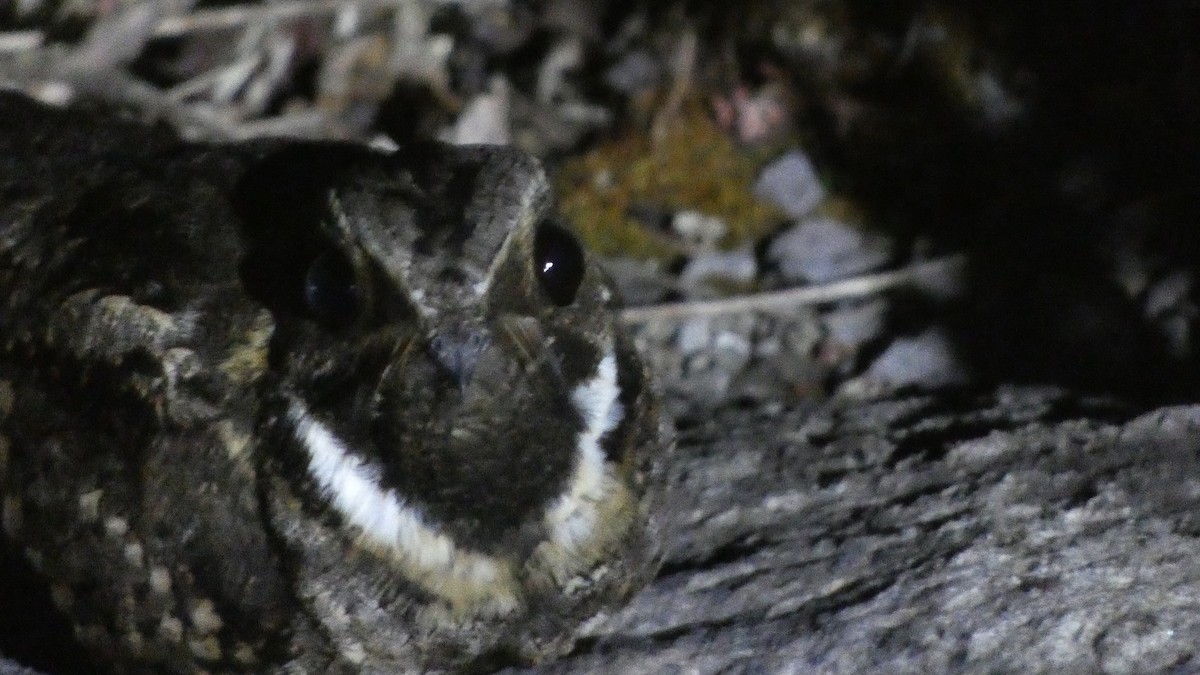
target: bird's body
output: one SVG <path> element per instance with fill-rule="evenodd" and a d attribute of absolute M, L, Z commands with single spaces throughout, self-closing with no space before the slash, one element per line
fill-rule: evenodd
<path fill-rule="evenodd" d="M 666 444 L 637 356 L 616 323 L 611 287 L 553 216 L 548 185 L 538 164 L 512 149 L 424 145 L 383 153 L 348 144 L 277 142 L 224 146 L 192 145 L 97 109 L 56 110 L 8 94 L 0 97 L 0 486 L 4 538 L 29 560 L 91 654 L 126 671 L 393 672 L 460 669 L 548 658 L 567 649 L 576 624 L 637 590 L 655 566 L 652 507 Z"/>

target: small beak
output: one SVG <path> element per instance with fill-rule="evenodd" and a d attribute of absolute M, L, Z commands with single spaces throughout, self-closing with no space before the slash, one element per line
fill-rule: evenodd
<path fill-rule="evenodd" d="M 432 358 L 451 375 L 461 390 L 465 390 L 469 384 L 482 355 L 486 352 L 492 342 L 490 332 L 481 327 L 457 327 L 435 334 L 429 341 L 429 352 Z"/>

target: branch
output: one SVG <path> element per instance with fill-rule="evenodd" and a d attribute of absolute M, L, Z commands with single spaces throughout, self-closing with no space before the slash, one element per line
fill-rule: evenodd
<path fill-rule="evenodd" d="M 154 37 L 173 37 L 192 32 L 228 29 L 263 20 L 284 20 L 332 13 L 354 7 L 358 9 L 393 8 L 411 4 L 416 0 L 360 0 L 354 3 L 343 0 L 297 0 L 297 1 L 255 6 L 234 6 L 216 9 L 204 9 L 163 20 L 154 30 Z M 473 4 L 478 5 L 492 4 L 476 0 Z"/>
<path fill-rule="evenodd" d="M 637 324 L 694 317 L 749 312 L 785 312 L 800 306 L 829 303 L 868 296 L 899 288 L 913 286 L 934 277 L 960 274 L 968 261 L 964 254 L 956 254 L 897 270 L 853 278 L 817 286 L 809 286 L 715 300 L 679 302 L 628 308 L 623 311 L 621 317 L 627 324 Z"/>

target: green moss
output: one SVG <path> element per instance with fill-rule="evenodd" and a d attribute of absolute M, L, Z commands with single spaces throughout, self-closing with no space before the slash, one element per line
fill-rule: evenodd
<path fill-rule="evenodd" d="M 638 222 L 633 215 L 637 211 L 661 211 L 665 213 L 693 210 L 723 219 L 729 231 L 721 245 L 730 246 L 765 235 L 779 223 L 782 217 L 776 209 L 754 197 L 751 188 L 764 159 L 733 142 L 698 105 L 685 110 L 658 143 L 652 143 L 647 133 L 639 132 L 614 139 L 567 163 L 557 177 L 562 210 L 589 246 L 600 253 L 621 253 L 643 257 L 671 257 L 679 253 L 678 245 L 646 223 Z"/>

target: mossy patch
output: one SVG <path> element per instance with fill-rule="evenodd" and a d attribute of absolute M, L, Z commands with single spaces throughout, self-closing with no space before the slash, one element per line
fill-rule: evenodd
<path fill-rule="evenodd" d="M 681 251 L 653 222 L 655 213 L 665 218 L 682 210 L 691 210 L 722 219 L 729 230 L 721 245 L 730 246 L 765 235 L 783 219 L 780 211 L 753 196 L 752 185 L 766 158 L 738 145 L 717 126 L 700 104 L 687 106 L 656 144 L 644 130 L 628 134 L 601 144 L 564 165 L 557 178 L 562 210 L 591 249 L 605 254 L 620 253 L 636 256 L 670 258 Z"/>

